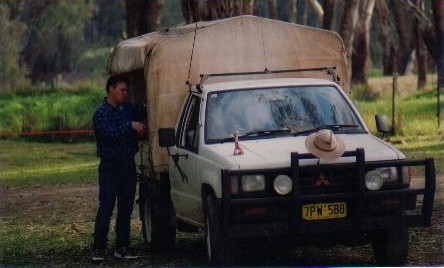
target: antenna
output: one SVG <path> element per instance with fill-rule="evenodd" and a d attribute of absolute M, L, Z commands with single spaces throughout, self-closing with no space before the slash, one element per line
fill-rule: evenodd
<path fill-rule="evenodd" d="M 191 91 L 191 85 L 192 85 L 190 81 L 190 75 L 192 63 L 194 51 L 196 35 L 197 31 L 197 20 L 195 23 L 195 27 L 193 41 L 192 49 L 191 54 L 189 66 L 188 75 L 186 82 L 190 89 Z"/>

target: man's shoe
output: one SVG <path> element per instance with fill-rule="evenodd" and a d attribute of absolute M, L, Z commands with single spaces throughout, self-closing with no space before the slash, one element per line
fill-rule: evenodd
<path fill-rule="evenodd" d="M 91 258 L 93 262 L 98 263 L 105 261 L 105 256 L 106 254 L 105 249 L 94 249 L 94 252 L 92 258 Z"/>
<path fill-rule="evenodd" d="M 140 258 L 137 256 L 132 254 L 128 248 L 126 247 L 122 247 L 120 248 L 115 250 L 114 252 L 114 256 L 115 258 L 124 259 L 128 260 Z"/>

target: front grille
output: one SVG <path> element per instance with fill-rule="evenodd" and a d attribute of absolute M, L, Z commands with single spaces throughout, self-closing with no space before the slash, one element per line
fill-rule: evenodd
<path fill-rule="evenodd" d="M 359 181 L 356 168 L 348 166 L 331 168 L 321 168 L 318 166 L 314 167 L 301 167 L 299 171 L 299 178 L 297 178 L 297 186 L 301 195 L 322 194 L 345 193 L 349 193 L 358 191 L 359 187 L 358 188 Z"/>

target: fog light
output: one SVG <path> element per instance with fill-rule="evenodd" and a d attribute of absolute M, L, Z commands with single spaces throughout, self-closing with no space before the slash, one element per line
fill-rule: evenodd
<path fill-rule="evenodd" d="M 277 193 L 281 195 L 285 195 L 291 192 L 292 188 L 292 181 L 290 177 L 286 175 L 278 175 L 274 180 L 273 185 L 274 189 Z"/>
<path fill-rule="evenodd" d="M 383 178 L 380 173 L 376 170 L 371 170 L 373 171 L 369 171 L 365 176 L 365 180 L 366 188 L 369 190 L 375 191 L 381 189 L 381 188 L 383 184 Z"/>

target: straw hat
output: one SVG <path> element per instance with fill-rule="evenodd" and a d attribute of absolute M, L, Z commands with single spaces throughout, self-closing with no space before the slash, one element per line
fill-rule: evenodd
<path fill-rule="evenodd" d="M 306 138 L 305 145 L 308 151 L 312 154 L 318 157 L 330 160 L 334 160 L 340 157 L 344 153 L 345 149 L 345 145 L 343 141 L 338 137 L 336 137 L 332 131 L 328 129 L 323 129 L 311 134 Z"/>

